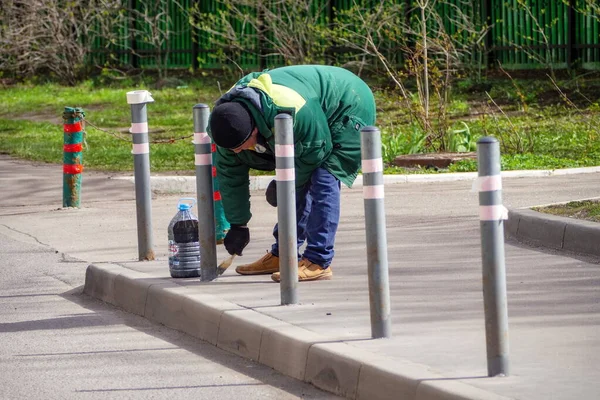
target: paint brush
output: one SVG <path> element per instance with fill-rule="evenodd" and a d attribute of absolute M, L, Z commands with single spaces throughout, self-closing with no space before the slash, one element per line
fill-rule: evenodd
<path fill-rule="evenodd" d="M 230 267 L 233 261 L 236 256 L 236 254 L 232 254 L 218 265 L 217 270 L 217 275 L 221 275 L 226 271 L 228 267 Z"/>

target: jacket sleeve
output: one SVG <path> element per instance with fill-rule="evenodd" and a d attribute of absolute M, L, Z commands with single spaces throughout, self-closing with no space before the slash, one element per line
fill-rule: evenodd
<path fill-rule="evenodd" d="M 332 151 L 332 140 L 326 116 L 318 104 L 308 102 L 296 115 L 294 125 L 295 154 L 296 186 L 300 187 L 308 181 L 314 170 L 322 165 L 325 160 L 329 157 Z"/>
<path fill-rule="evenodd" d="M 217 169 L 223 206 L 226 218 L 230 224 L 246 225 L 251 218 L 249 184 L 249 167 L 240 161 L 237 156 L 233 151 L 219 147 L 215 153 L 215 165 Z"/>

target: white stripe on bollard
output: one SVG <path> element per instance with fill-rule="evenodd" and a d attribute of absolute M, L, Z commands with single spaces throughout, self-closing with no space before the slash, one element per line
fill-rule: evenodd
<path fill-rule="evenodd" d="M 291 181 L 295 180 L 295 170 L 294 168 L 291 168 L 287 169 L 276 169 L 276 180 L 279 181 Z"/>
<path fill-rule="evenodd" d="M 384 185 L 373 185 L 371 186 L 363 186 L 363 195 L 364 199 L 383 199 L 384 197 Z"/>
<path fill-rule="evenodd" d="M 294 157 L 294 145 L 290 144 L 288 145 L 284 145 L 276 144 L 275 147 L 275 155 L 278 157 Z"/>
<path fill-rule="evenodd" d="M 211 142 L 211 140 L 208 134 L 204 132 L 202 133 L 194 133 L 193 144 L 210 144 Z"/>
<path fill-rule="evenodd" d="M 195 154 L 195 165 L 205 166 L 208 165 L 212 165 L 212 154 L 208 153 L 210 154 Z"/>
<path fill-rule="evenodd" d="M 508 209 L 503 205 L 494 205 L 490 206 L 480 206 L 479 209 L 480 221 L 493 221 L 504 220 L 508 219 Z"/>
<path fill-rule="evenodd" d="M 362 160 L 361 163 L 362 172 L 364 173 L 368 173 L 379 172 L 383 171 L 383 163 L 382 158 L 378 158 L 374 159 Z"/>
<path fill-rule="evenodd" d="M 149 149 L 149 143 L 146 142 L 146 143 L 133 144 L 133 148 L 131 153 L 135 155 L 136 154 L 147 154 L 150 152 Z"/>
<path fill-rule="evenodd" d="M 475 179 L 472 187 L 472 191 L 482 192 L 491 191 L 502 190 L 502 182 L 501 175 L 493 175 L 491 176 L 481 176 Z"/>
<path fill-rule="evenodd" d="M 139 123 L 132 123 L 129 131 L 134 134 L 137 133 L 148 133 L 148 123 L 146 122 L 143 122 Z"/>

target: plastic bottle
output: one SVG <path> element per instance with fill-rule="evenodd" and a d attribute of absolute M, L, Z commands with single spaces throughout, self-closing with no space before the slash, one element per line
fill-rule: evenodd
<path fill-rule="evenodd" d="M 169 257 L 168 256 L 170 275 L 174 278 L 187 278 L 200 276 L 200 250 L 198 234 L 198 219 L 192 214 L 191 209 L 197 201 L 193 198 L 181 198 L 178 203 L 178 211 L 169 224 L 168 231 Z"/>

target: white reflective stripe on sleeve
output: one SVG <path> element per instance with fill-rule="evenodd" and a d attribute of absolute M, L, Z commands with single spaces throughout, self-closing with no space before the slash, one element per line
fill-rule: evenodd
<path fill-rule="evenodd" d="M 275 147 L 275 153 L 276 157 L 294 157 L 294 146 L 293 144 L 283 145 L 276 144 Z"/>
<path fill-rule="evenodd" d="M 202 165 L 200 166 L 212 165 L 212 154 L 208 153 L 210 154 L 195 154 L 195 165 Z"/>
<path fill-rule="evenodd" d="M 134 133 L 132 134 L 139 133 L 148 133 L 148 123 L 146 122 L 142 122 L 144 123 L 133 123 L 131 124 L 130 133 Z"/>
<path fill-rule="evenodd" d="M 368 173 L 379 172 L 383 171 L 383 165 L 382 158 L 375 158 L 377 159 L 362 160 L 361 162 L 362 172 L 364 173 Z"/>
<path fill-rule="evenodd" d="M 383 199 L 384 197 L 384 185 L 374 185 L 372 186 L 363 186 L 363 195 L 364 199 Z"/>
<path fill-rule="evenodd" d="M 476 178 L 473 182 L 472 188 L 472 192 L 481 192 L 501 190 L 502 188 L 502 182 L 501 175 L 494 175 L 492 176 L 483 176 Z"/>
<path fill-rule="evenodd" d="M 503 205 L 495 205 L 491 206 L 480 206 L 479 209 L 480 221 L 491 221 L 504 220 L 508 219 L 508 209 Z"/>
<path fill-rule="evenodd" d="M 210 144 L 211 142 L 211 140 L 208 134 L 204 132 L 205 133 L 194 133 L 194 138 L 192 143 L 197 144 Z"/>
<path fill-rule="evenodd" d="M 149 143 L 142 143 L 138 144 L 133 144 L 132 154 L 148 154 L 149 152 Z"/>
<path fill-rule="evenodd" d="M 287 169 L 276 169 L 276 180 L 279 181 L 294 181 L 295 179 L 295 170 L 294 168 L 291 168 Z"/>

